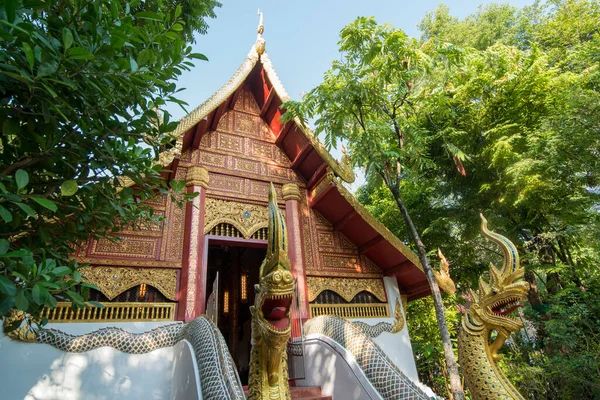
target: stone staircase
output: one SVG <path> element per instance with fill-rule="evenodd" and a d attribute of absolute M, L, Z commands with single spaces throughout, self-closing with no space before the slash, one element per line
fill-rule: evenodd
<path fill-rule="evenodd" d="M 332 396 L 328 396 L 322 395 L 320 387 L 314 386 L 316 387 L 290 387 L 291 400 L 332 400 Z M 248 394 L 248 390 L 247 386 L 244 386 L 244 392 L 247 397 Z"/>

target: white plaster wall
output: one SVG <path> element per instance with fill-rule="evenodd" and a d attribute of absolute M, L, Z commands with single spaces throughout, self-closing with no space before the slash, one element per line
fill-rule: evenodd
<path fill-rule="evenodd" d="M 414 356 L 406 323 L 404 327 L 400 332 L 393 334 L 389 332 L 384 332 L 373 340 L 386 354 L 391 360 L 407 377 L 416 382 L 419 382 Z M 393 317 L 395 309 L 396 299 L 399 300 L 402 308 L 401 296 L 395 277 L 384 277 L 384 283 L 388 299 L 388 306 L 390 311 L 390 315 Z M 370 325 L 375 325 L 380 322 L 394 323 L 394 318 L 365 318 L 367 319 L 351 319 L 351 321 L 361 321 Z M 405 310 L 401 311 L 405 316 Z"/>
<path fill-rule="evenodd" d="M 296 381 L 296 386 L 319 386 L 323 395 L 331 396 L 335 399 L 353 400 L 382 399 L 370 384 L 356 363 L 353 356 L 331 339 L 320 335 L 309 335 L 305 341 L 305 379 Z"/>
<path fill-rule="evenodd" d="M 198 369 L 195 355 L 191 345 L 187 340 L 183 340 L 174 346 L 174 352 L 173 365 L 171 375 L 170 398 L 173 400 L 202 400 Z"/>
<path fill-rule="evenodd" d="M 0 398 L 10 400 L 107 400 L 118 399 L 123 400 L 144 399 L 159 400 L 171 398 L 171 379 L 175 347 L 159 349 L 150 353 L 134 355 L 122 353 L 109 347 L 100 348 L 84 353 L 65 353 L 46 344 L 17 342 L 8 338 L 0 330 Z M 107 326 L 102 323 L 74 323 L 72 324 L 49 324 L 49 326 L 71 334 L 80 335 Z M 150 323 L 112 323 L 110 324 L 135 333 L 147 331 L 165 323 Z"/>

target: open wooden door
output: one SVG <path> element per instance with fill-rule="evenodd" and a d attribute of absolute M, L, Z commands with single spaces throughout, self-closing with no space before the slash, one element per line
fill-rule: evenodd
<path fill-rule="evenodd" d="M 206 306 L 206 312 L 207 318 L 211 319 L 218 327 L 218 322 L 219 310 L 218 306 L 219 292 L 219 273 L 217 270 L 215 281 L 214 279 L 212 291 L 208 298 Z"/>

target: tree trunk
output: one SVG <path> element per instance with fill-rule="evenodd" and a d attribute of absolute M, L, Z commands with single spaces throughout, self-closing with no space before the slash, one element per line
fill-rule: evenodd
<path fill-rule="evenodd" d="M 441 336 L 450 384 L 450 388 L 454 400 L 463 400 L 465 399 L 458 370 L 458 366 L 455 358 L 449 333 L 444 313 L 444 307 L 439 288 L 426 254 L 426 249 L 414 224 L 398 192 L 390 188 L 396 202 L 409 229 L 409 232 L 418 250 L 419 259 L 422 265 L 432 292 L 437 321 Z"/>

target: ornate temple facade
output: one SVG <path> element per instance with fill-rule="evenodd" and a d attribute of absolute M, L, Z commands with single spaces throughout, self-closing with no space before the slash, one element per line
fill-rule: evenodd
<path fill-rule="evenodd" d="M 282 104 L 289 99 L 264 48 L 261 34 L 238 70 L 224 86 L 180 121 L 174 146 L 160 155 L 160 161 L 168 173 L 165 179 L 185 181 L 187 193 L 199 192 L 198 196 L 182 206 L 168 194 L 150 204 L 156 213 L 165 217 L 161 224 L 145 230 L 126 230 L 119 233 L 120 241 L 92 240 L 76 256 L 79 261 L 91 264 L 84 272 L 85 277 L 100 289 L 92 298 L 105 303 L 106 309 L 71 311 L 67 303 L 47 313 L 50 321 L 152 321 L 171 320 L 190 321 L 202 314 L 211 313 L 226 338 L 235 360 L 237 346 L 242 357 L 249 315 L 247 304 L 252 304 L 260 266 L 267 244 L 267 206 L 269 182 L 274 184 L 288 230 L 288 254 L 296 282 L 297 300 L 291 318 L 304 321 L 318 315 L 337 315 L 348 319 L 394 318 L 390 287 L 406 302 L 428 295 L 430 290 L 417 257 L 357 201 L 343 184 L 353 182 L 354 174 L 347 159 L 335 160 L 309 130 L 298 121 L 281 122 Z"/>

